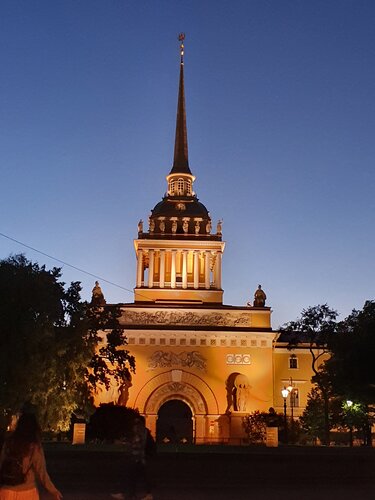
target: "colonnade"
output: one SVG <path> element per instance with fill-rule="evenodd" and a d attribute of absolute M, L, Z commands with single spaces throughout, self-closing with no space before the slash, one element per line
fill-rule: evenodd
<path fill-rule="evenodd" d="M 155 287 L 166 288 L 180 288 L 184 289 L 191 288 L 197 289 L 204 288 L 208 290 L 213 286 L 214 289 L 221 289 L 221 278 L 222 252 L 218 250 L 198 250 L 176 249 L 137 249 L 137 275 L 136 284 L 137 288 L 144 287 L 151 288 Z M 145 280 L 145 269 L 148 268 L 148 275 Z"/>

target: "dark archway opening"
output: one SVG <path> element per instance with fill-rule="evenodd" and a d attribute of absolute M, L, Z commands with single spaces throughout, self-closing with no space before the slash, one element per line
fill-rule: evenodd
<path fill-rule="evenodd" d="M 156 430 L 156 437 L 158 442 L 163 443 L 169 443 L 173 444 L 180 443 L 193 443 L 193 426 L 192 413 L 188 405 L 182 401 L 178 400 L 170 400 L 162 405 L 159 409 Z"/>

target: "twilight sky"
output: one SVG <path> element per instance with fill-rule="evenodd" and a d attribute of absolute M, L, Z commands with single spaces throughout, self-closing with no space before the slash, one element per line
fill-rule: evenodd
<path fill-rule="evenodd" d="M 166 192 L 166 177 L 172 166 L 179 72 L 178 32 L 185 31 L 185 82 L 190 168 L 196 177 L 195 192 L 211 213 L 214 228 L 221 217 L 226 247 L 223 258 L 224 304 L 243 305 L 252 298 L 258 284 L 262 284 L 273 310 L 273 328 L 296 318 L 304 307 L 326 302 L 344 317 L 354 308 L 361 308 L 366 299 L 374 299 L 375 211 L 375 2 L 371 0 L 239 0 L 235 1 L 215 0 L 2 0 L 0 4 L 0 232 L 39 250 L 127 289 L 100 280 L 107 302 L 133 302 L 136 268 L 133 245 L 139 219 L 146 221 L 150 211 Z M 23 252 L 30 259 L 50 267 L 62 265 L 0 235 L 0 258 Z M 95 278 L 63 265 L 63 281 L 82 281 L 84 299 L 89 299 Z"/>

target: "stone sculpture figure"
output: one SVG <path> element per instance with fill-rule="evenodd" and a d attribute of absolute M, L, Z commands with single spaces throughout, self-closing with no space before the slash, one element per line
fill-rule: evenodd
<path fill-rule="evenodd" d="M 172 233 L 175 234 L 176 234 L 177 228 L 177 222 L 178 221 L 174 220 L 172 222 L 171 230 L 172 228 Z"/>
<path fill-rule="evenodd" d="M 219 220 L 217 224 L 217 234 L 220 235 L 222 234 L 222 220 Z"/>
<path fill-rule="evenodd" d="M 254 301 L 253 303 L 254 307 L 264 307 L 265 305 L 266 297 L 267 299 L 265 292 L 262 290 L 261 285 L 258 285 L 258 289 L 256 291 L 254 295 Z"/>
<path fill-rule="evenodd" d="M 97 306 L 98 307 L 103 306 L 107 303 L 105 299 L 98 281 L 96 281 L 92 293 L 91 305 L 93 306 Z"/>
<path fill-rule="evenodd" d="M 143 233 L 143 221 L 141 218 L 138 223 L 138 234 L 139 234 Z"/>
<path fill-rule="evenodd" d="M 149 229 L 150 233 L 153 233 L 155 228 L 155 221 L 152 219 L 151 218 L 149 225 Z"/>
<path fill-rule="evenodd" d="M 186 235 L 188 233 L 188 229 L 189 225 L 187 220 L 185 219 L 183 222 L 183 230 Z"/>
<path fill-rule="evenodd" d="M 195 234 L 198 235 L 200 231 L 200 222 L 198 221 L 196 221 L 195 226 Z"/>
<path fill-rule="evenodd" d="M 249 384 L 248 380 L 246 376 L 242 374 L 237 374 L 237 375 L 234 381 L 234 410 L 241 412 L 246 412 L 247 403 L 249 388 Z"/>
<path fill-rule="evenodd" d="M 209 234 L 210 234 L 211 230 L 211 221 L 209 220 L 206 225 L 206 233 Z"/>
<path fill-rule="evenodd" d="M 124 380 L 120 386 L 119 387 L 118 391 L 119 395 L 118 397 L 117 404 L 121 406 L 126 406 L 129 398 L 129 389 L 132 385 L 131 381 L 131 377 L 129 374 L 129 378 Z"/>

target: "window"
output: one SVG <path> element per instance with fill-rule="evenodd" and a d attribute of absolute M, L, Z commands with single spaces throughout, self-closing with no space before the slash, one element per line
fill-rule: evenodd
<path fill-rule="evenodd" d="M 257 341 L 255 340 L 251 340 L 251 346 L 256 346 L 257 345 Z"/>
<path fill-rule="evenodd" d="M 290 395 L 290 401 L 291 407 L 296 408 L 294 407 L 299 407 L 299 389 L 294 387 Z"/>
<path fill-rule="evenodd" d="M 231 347 L 232 346 L 236 346 L 236 339 L 231 339 L 230 342 Z"/>
<path fill-rule="evenodd" d="M 297 369 L 298 367 L 298 360 L 296 356 L 297 355 L 291 355 L 289 359 L 289 369 Z"/>
<path fill-rule="evenodd" d="M 184 182 L 182 178 L 179 178 L 177 182 L 177 194 L 179 195 L 183 195 L 184 193 Z"/>
<path fill-rule="evenodd" d="M 150 345 L 155 345 L 156 343 L 156 339 L 154 338 L 150 338 Z"/>
<path fill-rule="evenodd" d="M 180 341 L 180 345 L 186 345 L 186 338 L 181 338 Z"/>
<path fill-rule="evenodd" d="M 190 345 L 196 345 L 196 339 L 195 338 L 191 338 L 190 341 Z"/>
<path fill-rule="evenodd" d="M 220 340 L 220 345 L 222 346 L 226 346 L 226 340 L 227 339 L 223 338 L 221 339 Z"/>
<path fill-rule="evenodd" d="M 210 339 L 210 344 L 211 346 L 215 346 L 216 344 L 216 340 L 217 339 L 214 338 Z"/>
<path fill-rule="evenodd" d="M 243 347 L 247 346 L 247 344 L 246 339 L 241 339 L 241 346 Z"/>

